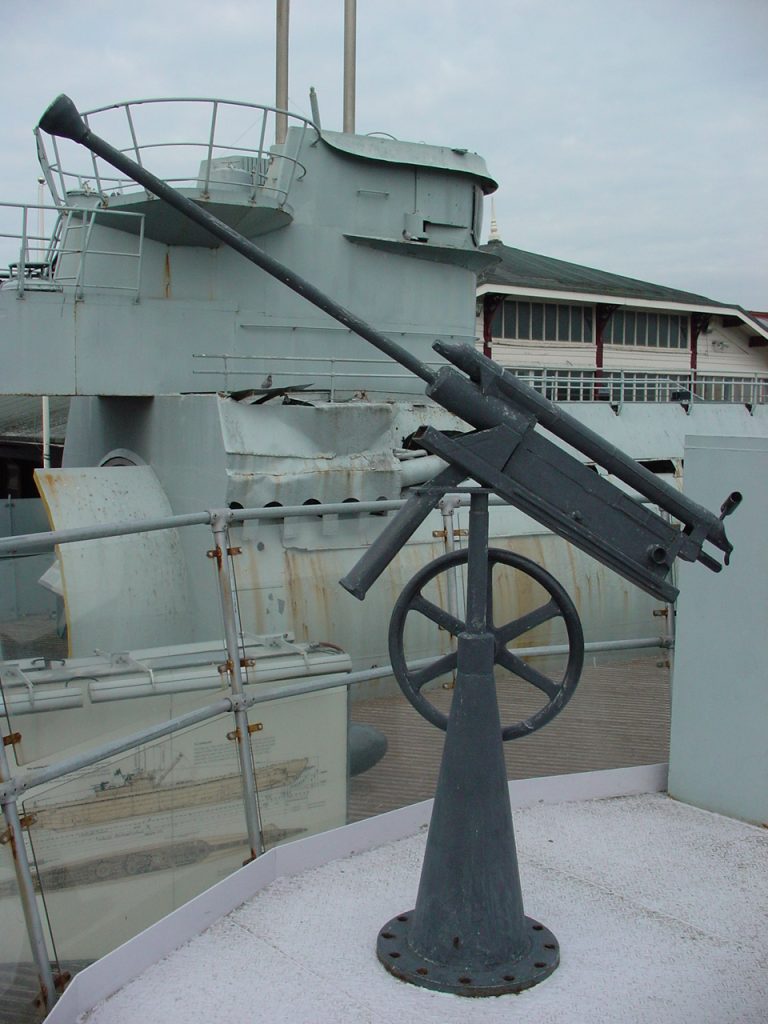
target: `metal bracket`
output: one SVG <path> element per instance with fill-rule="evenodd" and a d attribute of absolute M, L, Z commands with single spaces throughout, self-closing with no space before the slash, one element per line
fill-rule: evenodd
<path fill-rule="evenodd" d="M 37 815 L 32 813 L 19 816 L 19 824 L 21 828 L 29 830 L 35 823 L 37 819 Z M 12 830 L 9 826 L 0 835 L 0 845 L 6 845 L 12 841 L 13 834 Z"/>

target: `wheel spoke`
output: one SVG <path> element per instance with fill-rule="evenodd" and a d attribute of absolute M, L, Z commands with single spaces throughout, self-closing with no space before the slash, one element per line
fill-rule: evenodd
<path fill-rule="evenodd" d="M 423 594 L 417 594 L 410 605 L 412 610 L 419 612 L 455 637 L 466 629 L 465 623 L 449 612 L 423 597 Z"/>
<path fill-rule="evenodd" d="M 494 631 L 499 642 L 504 645 L 545 622 L 557 617 L 561 614 L 561 610 L 554 600 L 551 601 Z"/>
<path fill-rule="evenodd" d="M 415 690 L 420 691 L 426 683 L 430 682 L 442 675 L 455 670 L 457 662 L 457 652 L 451 652 L 437 659 L 429 665 L 423 668 L 416 670 L 409 670 L 409 679 L 411 684 Z"/>
<path fill-rule="evenodd" d="M 512 673 L 520 677 L 540 690 L 548 696 L 550 700 L 554 698 L 560 689 L 559 685 L 507 649 L 497 652 L 496 662 Z"/>

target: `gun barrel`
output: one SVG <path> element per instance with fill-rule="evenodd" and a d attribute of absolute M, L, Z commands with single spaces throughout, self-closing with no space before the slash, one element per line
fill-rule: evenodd
<path fill-rule="evenodd" d="M 429 384 L 434 380 L 436 373 L 412 354 L 333 299 L 207 211 L 174 189 L 91 131 L 80 116 L 72 100 L 62 93 L 47 109 L 40 120 L 39 127 L 48 134 L 68 138 L 85 147 L 203 228 L 324 312 Z"/>

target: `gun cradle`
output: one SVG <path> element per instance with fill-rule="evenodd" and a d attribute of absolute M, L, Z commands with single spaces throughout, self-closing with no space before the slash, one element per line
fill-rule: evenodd
<path fill-rule="evenodd" d="M 679 591 L 665 580 L 674 559 L 686 546 L 687 536 L 548 440 L 529 430 L 520 435 L 504 423 L 496 427 L 453 438 L 429 427 L 420 436 L 419 441 L 427 450 L 460 467 L 466 474 L 553 531 L 659 599 L 673 601 Z"/>

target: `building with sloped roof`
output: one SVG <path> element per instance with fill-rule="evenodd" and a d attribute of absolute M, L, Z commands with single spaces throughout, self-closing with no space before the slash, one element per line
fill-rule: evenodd
<path fill-rule="evenodd" d="M 737 305 L 506 246 L 493 234 L 483 249 L 497 261 L 478 275 L 478 331 L 485 353 L 506 367 L 512 368 L 554 400 L 666 401 L 670 400 L 738 402 L 750 405 L 768 402 L 768 324 Z"/>

